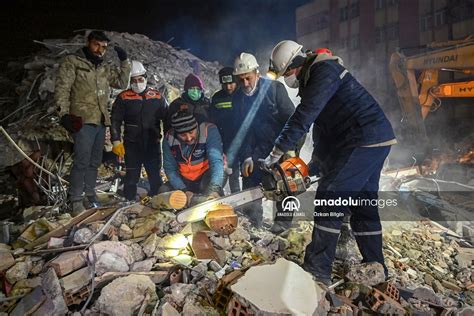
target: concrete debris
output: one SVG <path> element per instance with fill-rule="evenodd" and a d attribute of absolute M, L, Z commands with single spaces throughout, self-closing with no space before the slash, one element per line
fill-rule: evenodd
<path fill-rule="evenodd" d="M 27 278 L 29 273 L 31 269 L 31 264 L 30 260 L 22 262 L 18 262 L 13 266 L 9 269 L 7 270 L 6 274 L 6 278 L 9 283 L 12 284 L 16 283 L 16 282 Z"/>
<path fill-rule="evenodd" d="M 145 299 L 148 295 L 148 304 L 151 305 L 157 300 L 157 295 L 155 289 L 155 285 L 148 276 L 138 275 L 131 275 L 116 279 L 102 289 L 101 294 L 97 300 L 95 306 L 101 313 L 120 316 L 121 315 L 131 315 L 135 313 L 139 310 Z"/>
<path fill-rule="evenodd" d="M 142 247 L 143 251 L 147 257 L 151 257 L 154 254 L 160 239 L 157 235 L 153 233 L 148 236 L 146 240 L 142 243 Z"/>
<path fill-rule="evenodd" d="M 156 258 L 150 258 L 142 261 L 134 262 L 131 267 L 130 270 L 136 272 L 148 272 L 152 270 L 153 266 L 156 262 Z"/>
<path fill-rule="evenodd" d="M 253 304 L 261 311 L 268 313 L 287 314 L 312 315 L 318 307 L 319 302 L 324 295 L 324 290 L 319 287 L 313 280 L 311 276 L 300 267 L 293 262 L 280 258 L 275 264 L 258 266 L 250 268 L 230 289 Z"/>
<path fill-rule="evenodd" d="M 77 230 L 74 235 L 74 243 L 79 244 L 86 244 L 90 242 L 94 235 L 94 233 L 88 228 L 82 228 L 78 230 Z"/>
<path fill-rule="evenodd" d="M 129 271 L 129 266 L 127 263 L 126 259 L 113 252 L 105 251 L 99 256 L 99 258 L 95 265 L 96 267 L 96 275 L 99 276 L 107 272 L 125 272 Z"/>
<path fill-rule="evenodd" d="M 384 269 L 381 263 L 373 262 L 371 263 L 365 263 L 353 265 L 350 269 L 350 271 L 346 274 L 346 278 L 350 281 L 365 284 L 370 286 L 374 286 L 385 281 L 385 276 Z"/>
<path fill-rule="evenodd" d="M 192 284 L 189 284 L 178 283 L 171 285 L 169 288 L 165 289 L 165 292 L 169 292 L 169 297 L 168 297 L 172 302 L 178 306 L 183 306 L 185 302 L 185 300 L 191 293 L 197 289 L 196 285 Z"/>
<path fill-rule="evenodd" d="M 94 257 L 100 258 L 102 254 L 106 251 L 114 254 L 118 257 L 122 258 L 127 265 L 133 264 L 133 258 L 130 252 L 130 248 L 123 243 L 118 241 L 104 241 L 97 243 L 93 244 L 89 249 L 88 257 L 90 262 L 95 262 Z"/>
<path fill-rule="evenodd" d="M 58 279 L 54 269 L 49 268 L 43 276 L 42 274 L 42 288 L 45 295 L 47 299 L 40 307 L 36 312 L 36 314 L 41 315 L 62 315 L 67 313 L 68 309 L 65 301 L 62 294 L 62 290 Z"/>

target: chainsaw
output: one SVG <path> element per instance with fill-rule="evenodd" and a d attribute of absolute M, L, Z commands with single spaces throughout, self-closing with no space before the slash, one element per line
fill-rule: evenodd
<path fill-rule="evenodd" d="M 289 196 L 295 196 L 304 193 L 311 185 L 319 180 L 320 178 L 310 177 L 308 167 L 302 159 L 298 157 L 293 157 L 273 166 L 270 170 L 264 166 L 263 159 L 259 161 L 259 166 L 263 173 L 262 182 L 260 186 L 252 188 L 201 203 L 183 210 L 177 214 L 177 221 L 182 224 L 200 221 L 205 219 L 209 210 L 213 209 L 216 205 L 223 204 L 229 205 L 235 209 L 252 202 L 265 198 L 273 201 L 280 202 Z"/>

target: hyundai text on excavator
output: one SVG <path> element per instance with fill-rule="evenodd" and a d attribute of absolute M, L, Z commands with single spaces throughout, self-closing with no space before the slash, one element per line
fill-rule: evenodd
<path fill-rule="evenodd" d="M 427 46 L 434 50 L 407 57 L 400 52 L 396 52 L 392 54 L 389 67 L 395 84 L 402 112 L 404 125 L 402 130 L 408 138 L 423 146 L 427 146 L 429 139 L 424 122 L 430 112 L 437 110 L 446 98 L 463 98 L 461 104 L 474 104 L 474 78 L 455 80 L 441 80 L 445 73 L 450 73 L 468 75 L 474 75 L 474 35 L 463 40 L 435 43 Z"/>

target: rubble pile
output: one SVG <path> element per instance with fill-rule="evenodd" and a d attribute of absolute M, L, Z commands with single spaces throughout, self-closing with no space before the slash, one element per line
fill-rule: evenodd
<path fill-rule="evenodd" d="M 63 57 L 80 49 L 85 45 L 85 35 L 77 35 L 69 39 L 47 39 L 35 42 L 45 47 L 35 55 L 15 61 L 9 62 L 4 73 L 0 75 L 0 118 L 0 124 L 6 128 L 14 137 L 15 141 L 29 154 L 36 148 L 36 141 L 59 142 L 66 142 L 70 141 L 68 133 L 57 123 L 56 108 L 53 98 L 56 72 Z M 216 62 L 203 61 L 186 50 L 175 48 L 164 42 L 154 41 L 143 35 L 126 33 L 106 32 L 107 36 L 111 39 L 110 46 L 118 45 L 126 50 L 130 59 L 141 61 L 148 70 L 148 84 L 164 94 L 169 102 L 179 96 L 186 76 L 190 73 L 197 73 L 205 83 L 205 91 L 208 96 L 220 88 L 217 73 L 221 66 Z M 10 166 L 22 160 L 16 151 L 8 145 L 2 136 L 0 142 L 8 152 L 2 151 L 2 166 Z M 104 56 L 105 62 L 118 65 L 118 60 L 113 49 L 109 49 Z M 113 96 L 117 95 L 121 91 L 115 90 Z"/>
<path fill-rule="evenodd" d="M 279 236 L 251 227 L 246 217 L 239 216 L 238 224 L 227 236 L 214 231 L 203 221 L 184 225 L 177 222 L 175 213 L 153 204 L 113 202 L 110 206 L 87 210 L 74 218 L 66 214 L 58 214 L 45 207 L 28 211 L 30 221 L 23 225 L 10 227 L 12 244 L 0 244 L 0 267 L 2 280 L 0 312 L 16 315 L 29 314 L 38 315 L 61 314 L 83 312 L 86 316 L 104 313 L 112 315 L 210 315 L 293 314 L 308 315 L 311 310 L 316 315 L 352 315 L 425 313 L 432 315 L 468 315 L 474 302 L 473 249 L 453 232 L 431 222 L 420 222 L 386 229 L 384 250 L 390 274 L 389 281 L 385 280 L 382 264 L 361 262 L 350 235 L 344 237 L 350 241 L 340 245 L 333 273 L 335 284 L 329 288 L 316 282 L 298 265 L 302 263 L 305 246 L 311 239 L 311 223 L 302 221 Z"/>

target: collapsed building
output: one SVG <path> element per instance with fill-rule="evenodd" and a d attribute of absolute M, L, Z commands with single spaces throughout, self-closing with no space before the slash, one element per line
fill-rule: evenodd
<path fill-rule="evenodd" d="M 71 139 L 59 124 L 53 99 L 55 72 L 62 56 L 83 46 L 84 36 L 78 35 L 68 40 L 44 40 L 38 43 L 46 48 L 30 58 L 8 64 L 6 74 L 1 76 L 2 158 L 2 225 L 0 246 L 2 281 L 0 309 L 1 313 L 45 315 L 85 314 L 136 315 L 372 315 L 382 314 L 455 315 L 472 315 L 474 302 L 474 261 L 471 186 L 424 177 L 416 167 L 385 171 L 381 184 L 382 190 L 404 202 L 380 212 L 384 223 L 384 251 L 389 271 L 389 281 L 385 280 L 381 264 L 360 263 L 361 258 L 349 229 L 340 238 L 333 274 L 338 281 L 328 288 L 322 287 L 300 268 L 305 247 L 311 238 L 312 221 L 300 221 L 279 236 L 262 229 L 253 229 L 244 214 L 209 212 L 204 221 L 185 223 L 177 222 L 176 211 L 184 208 L 186 196 L 177 191 L 131 204 L 116 197 L 118 172 L 112 167 L 102 166 L 98 186 L 103 207 L 89 210 L 75 217 L 70 216 L 65 206 Z M 153 41 L 142 35 L 108 32 L 111 41 L 126 49 L 131 59 L 142 61 L 149 73 L 149 84 L 167 96 L 168 102 L 177 97 L 187 74 L 193 72 L 201 75 L 208 93 L 218 90 L 217 73 L 221 65 L 204 61 L 183 50 L 178 50 L 163 42 Z M 111 55 L 105 58 L 112 63 Z"/>

